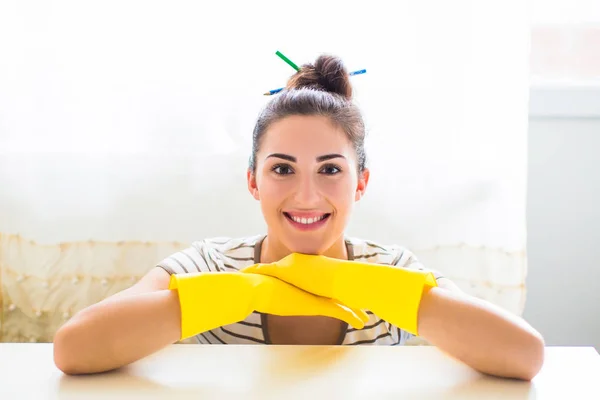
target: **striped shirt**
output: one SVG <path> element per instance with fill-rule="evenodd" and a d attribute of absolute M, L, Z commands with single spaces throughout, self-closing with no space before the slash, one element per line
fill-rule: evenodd
<path fill-rule="evenodd" d="M 168 257 L 157 265 L 171 274 L 180 274 L 202 272 L 238 271 L 246 267 L 260 262 L 261 248 L 265 235 L 241 238 L 213 238 L 194 242 L 190 247 Z M 266 315 L 258 312 L 253 312 L 244 320 L 201 333 L 195 336 L 198 343 L 205 344 L 270 344 L 266 322 Z M 366 240 L 346 237 L 345 241 L 350 260 L 359 260 L 370 263 L 390 265 L 402 268 L 425 270 L 423 266 L 408 249 L 395 245 L 382 245 Z M 338 343 L 342 345 L 403 345 L 413 335 L 383 320 L 367 310 L 370 319 L 361 330 L 347 326 Z M 430 270 L 438 280 L 442 277 L 438 272 Z"/>

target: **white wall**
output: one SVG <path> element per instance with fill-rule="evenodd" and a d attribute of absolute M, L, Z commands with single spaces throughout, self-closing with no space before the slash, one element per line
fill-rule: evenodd
<path fill-rule="evenodd" d="M 532 117 L 529 123 L 529 164 L 527 213 L 528 257 L 527 300 L 524 313 L 525 318 L 543 334 L 548 345 L 592 345 L 600 351 L 600 118 L 568 118 Z"/>

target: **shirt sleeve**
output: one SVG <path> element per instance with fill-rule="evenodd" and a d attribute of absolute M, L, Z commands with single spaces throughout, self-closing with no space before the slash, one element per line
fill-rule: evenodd
<path fill-rule="evenodd" d="M 435 276 L 436 281 L 445 277 L 439 271 L 427 268 L 422 264 L 412 252 L 405 248 L 398 248 L 397 254 L 394 260 L 391 264 L 398 267 L 410 269 L 415 269 L 421 271 L 425 271 L 430 272 Z"/>
<path fill-rule="evenodd" d="M 156 265 L 161 268 L 162 268 L 171 275 L 174 274 L 180 274 L 217 271 L 217 267 L 211 261 L 206 243 L 198 241 L 193 243 L 190 247 L 175 253 L 167 257 Z"/>

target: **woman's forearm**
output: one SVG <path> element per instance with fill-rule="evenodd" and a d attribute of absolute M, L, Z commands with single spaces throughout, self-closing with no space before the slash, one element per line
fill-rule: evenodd
<path fill-rule="evenodd" d="M 117 368 L 142 358 L 166 346 L 179 340 L 181 331 L 179 302 L 177 292 L 168 290 L 162 290 L 153 292 L 129 295 L 107 300 L 91 306 L 81 311 L 59 329 L 54 339 L 54 359 L 57 367 L 67 374 L 77 374 L 101 372 Z"/>
<path fill-rule="evenodd" d="M 544 357 L 544 341 L 540 334 L 522 319 L 492 304 L 467 295 L 435 286 L 424 293 L 419 310 L 418 325 L 419 334 L 431 344 L 475 369 L 484 373 L 505 377 L 530 380 L 540 371 Z"/>

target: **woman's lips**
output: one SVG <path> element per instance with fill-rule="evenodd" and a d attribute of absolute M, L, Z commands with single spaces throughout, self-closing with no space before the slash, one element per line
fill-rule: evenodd
<path fill-rule="evenodd" d="M 315 230 L 320 228 L 326 224 L 331 214 L 329 213 L 309 212 L 311 213 L 292 213 L 284 212 L 283 214 L 291 225 L 296 229 L 303 231 L 310 231 Z"/>

